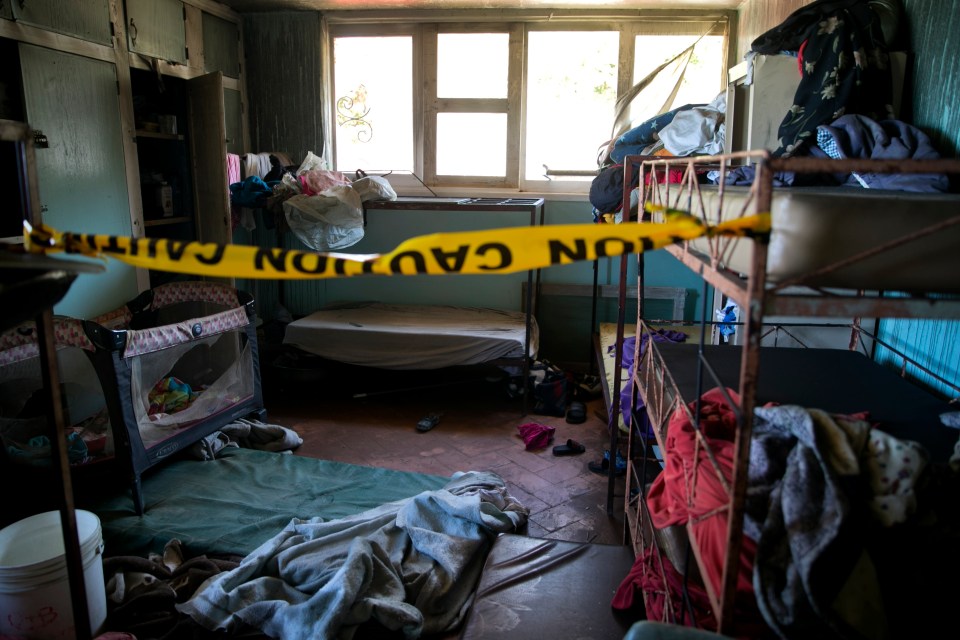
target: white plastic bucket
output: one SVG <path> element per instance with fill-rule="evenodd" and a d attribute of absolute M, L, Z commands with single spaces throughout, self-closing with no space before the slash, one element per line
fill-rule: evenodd
<path fill-rule="evenodd" d="M 0 637 L 49 639 L 75 637 L 72 601 L 59 511 L 50 511 L 25 518 L 0 530 Z M 87 511 L 75 510 L 92 636 L 99 634 L 106 620 L 106 602 L 102 560 L 103 543 L 100 522 L 96 515 Z"/>

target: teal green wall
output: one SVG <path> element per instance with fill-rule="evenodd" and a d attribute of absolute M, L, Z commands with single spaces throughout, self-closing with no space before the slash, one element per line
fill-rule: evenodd
<path fill-rule="evenodd" d="M 942 156 L 955 158 L 960 156 L 960 57 L 960 0 L 903 0 L 906 18 L 901 27 L 905 48 L 910 54 L 906 104 L 905 119 L 926 132 Z M 881 320 L 878 336 L 954 385 L 960 385 L 960 321 L 910 320 Z M 906 368 L 907 376 L 947 398 L 957 398 L 960 392 L 913 366 Z M 903 361 L 887 349 L 879 348 L 876 357 L 878 361 L 899 369 Z"/>

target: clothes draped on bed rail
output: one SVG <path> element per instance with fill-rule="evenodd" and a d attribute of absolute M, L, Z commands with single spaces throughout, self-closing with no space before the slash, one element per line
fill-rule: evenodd
<path fill-rule="evenodd" d="M 358 625 L 373 621 L 413 639 L 425 634 L 450 631 L 459 625 L 469 606 L 484 560 L 495 535 L 515 531 L 526 522 L 529 511 L 509 494 L 502 479 L 492 473 L 470 472 L 456 474 L 442 490 L 424 492 L 408 499 L 390 503 L 356 515 L 330 521 L 293 519 L 285 529 L 247 556 L 236 570 L 214 576 L 178 609 L 208 629 L 235 629 L 243 623 L 285 640 L 352 637 Z"/>
<path fill-rule="evenodd" d="M 840 415 L 793 405 L 757 407 L 751 444 L 743 543 L 738 569 L 738 591 L 756 596 L 756 612 L 780 638 L 886 638 L 911 633 L 919 615 L 927 629 L 946 624 L 946 612 L 919 605 L 929 598 L 946 599 L 931 593 L 918 594 L 916 576 L 931 569 L 911 556 L 934 557 L 948 576 L 960 565 L 960 519 L 955 498 L 944 504 L 941 497 L 953 495 L 960 477 L 944 465 L 931 465 L 927 450 L 916 442 L 896 438 L 865 421 L 866 414 Z M 719 470 L 713 468 L 687 412 L 679 408 L 671 418 L 667 433 L 665 469 L 652 484 L 646 498 L 654 526 L 686 525 L 698 542 L 706 578 L 719 590 L 725 544 L 736 418 L 722 391 L 717 387 L 701 396 L 700 432 L 709 444 Z M 760 619 L 745 612 L 737 613 L 743 624 L 755 625 Z M 736 392 L 727 388 L 731 401 L 739 402 Z M 738 600 L 738 606 L 755 603 L 752 598 Z"/>

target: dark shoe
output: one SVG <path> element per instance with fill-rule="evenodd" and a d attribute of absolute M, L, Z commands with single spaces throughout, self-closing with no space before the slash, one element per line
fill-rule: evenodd
<path fill-rule="evenodd" d="M 604 450 L 604 459 L 597 461 L 592 461 L 588 463 L 588 469 L 596 473 L 607 475 L 610 469 L 609 450 Z M 616 457 L 617 457 L 615 473 L 616 476 L 624 475 L 627 467 L 625 458 L 617 451 Z"/>
<path fill-rule="evenodd" d="M 565 445 L 560 445 L 553 447 L 553 456 L 563 456 L 574 455 L 584 453 L 586 449 L 584 445 L 572 439 L 568 439 Z"/>
<path fill-rule="evenodd" d="M 417 430 L 421 432 L 425 432 L 434 428 L 440 421 L 440 414 L 429 414 L 421 419 L 417 424 Z"/>
<path fill-rule="evenodd" d="M 566 423 L 579 424 L 585 422 L 586 418 L 586 407 L 584 403 L 577 401 L 571 402 L 566 414 Z"/>

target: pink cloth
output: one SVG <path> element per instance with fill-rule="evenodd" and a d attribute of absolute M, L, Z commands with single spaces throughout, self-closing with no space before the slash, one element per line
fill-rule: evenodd
<path fill-rule="evenodd" d="M 303 195 L 311 196 L 319 194 L 333 186 L 342 185 L 349 185 L 353 183 L 342 172 L 319 169 L 311 169 L 304 172 L 298 176 L 301 186 L 301 191 Z"/>
<path fill-rule="evenodd" d="M 240 158 L 239 155 L 228 153 L 227 156 L 227 165 L 228 185 L 237 183 L 241 181 Z"/>
<path fill-rule="evenodd" d="M 545 448 L 553 438 L 556 429 L 536 422 L 528 423 L 518 426 L 518 431 L 526 446 L 526 450 L 530 451 Z"/>

